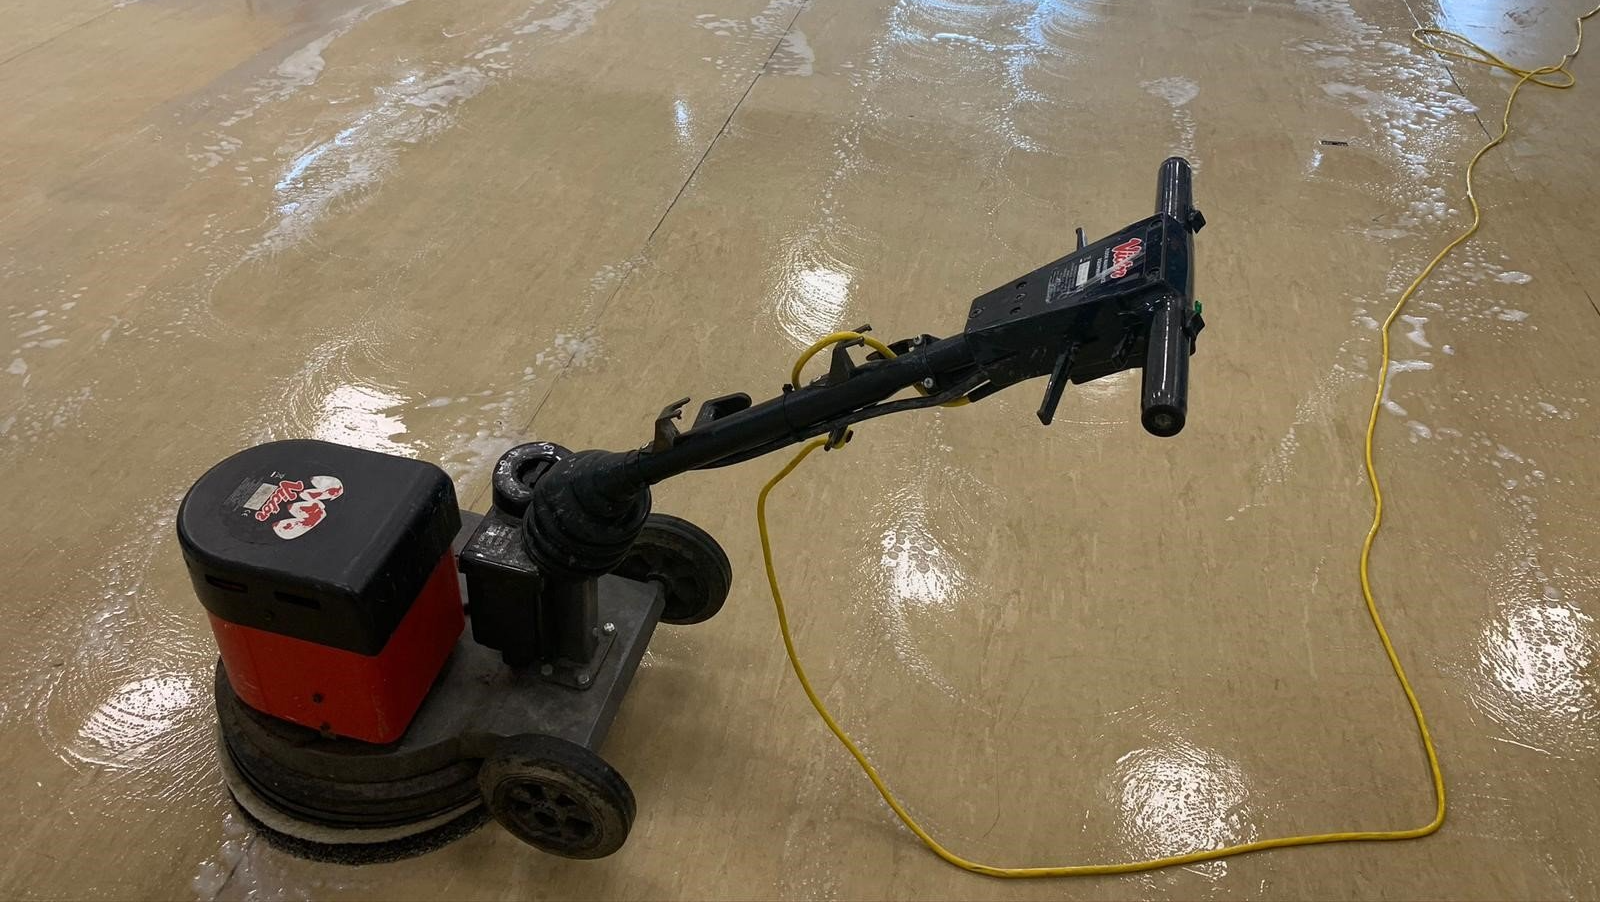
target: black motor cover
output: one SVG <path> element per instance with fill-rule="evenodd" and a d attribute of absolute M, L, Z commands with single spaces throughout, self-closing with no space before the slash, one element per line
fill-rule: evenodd
<path fill-rule="evenodd" d="M 183 499 L 178 515 L 178 535 L 196 592 L 208 612 L 224 621 L 368 655 L 379 653 L 450 546 L 461 520 L 450 478 L 434 464 L 313 440 L 288 440 L 259 445 L 229 457 L 202 476 Z"/>

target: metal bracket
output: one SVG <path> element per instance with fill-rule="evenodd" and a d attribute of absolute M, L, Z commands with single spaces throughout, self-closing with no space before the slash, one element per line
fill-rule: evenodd
<path fill-rule="evenodd" d="M 863 346 L 865 342 L 861 339 L 854 339 L 837 342 L 832 347 L 829 373 L 827 377 L 827 384 L 831 386 L 842 384 L 850 379 L 855 373 L 857 368 L 849 356 L 848 350 L 853 347 Z"/>
<path fill-rule="evenodd" d="M 750 408 L 752 404 L 750 396 L 744 393 L 735 393 L 711 399 L 703 403 L 693 423 L 692 428 L 698 428 L 729 415 Z"/>
<path fill-rule="evenodd" d="M 615 640 L 616 626 L 608 621 L 595 627 L 594 632 L 597 642 L 594 653 L 590 660 L 580 664 L 561 659 L 540 664 L 539 675 L 547 681 L 579 690 L 586 690 L 594 686 L 594 677 L 600 671 Z"/>
<path fill-rule="evenodd" d="M 664 452 L 672 448 L 680 434 L 673 420 L 681 418 L 683 409 L 690 401 L 690 397 L 685 397 L 661 409 L 654 425 L 654 437 L 649 449 L 654 453 Z"/>

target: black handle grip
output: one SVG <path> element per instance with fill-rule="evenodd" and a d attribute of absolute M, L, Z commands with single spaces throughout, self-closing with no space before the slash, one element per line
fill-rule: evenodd
<path fill-rule="evenodd" d="M 1173 297 L 1165 300 L 1155 313 L 1150 327 L 1143 376 L 1141 422 L 1149 433 L 1162 437 L 1174 436 L 1182 430 L 1186 422 L 1190 348 L 1190 341 L 1185 331 L 1188 303 L 1187 299 Z"/>
<path fill-rule="evenodd" d="M 1156 212 L 1170 215 L 1187 227 L 1192 207 L 1192 170 L 1188 161 L 1180 157 L 1170 157 L 1162 163 L 1158 175 L 1158 186 Z"/>
<path fill-rule="evenodd" d="M 1143 376 L 1141 421 L 1148 432 L 1161 437 L 1170 437 L 1180 432 L 1186 423 L 1188 378 L 1191 343 L 1186 330 L 1192 300 L 1184 296 L 1175 296 L 1164 300 L 1154 314 L 1149 331 Z M 1173 217 L 1187 231 L 1194 215 L 1192 197 L 1192 171 L 1189 163 L 1181 157 L 1171 157 L 1163 162 L 1158 173 L 1156 212 Z"/>

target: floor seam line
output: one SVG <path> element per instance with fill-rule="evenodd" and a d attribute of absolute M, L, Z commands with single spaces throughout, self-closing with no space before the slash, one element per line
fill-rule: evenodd
<path fill-rule="evenodd" d="M 723 137 L 736 114 L 761 78 L 765 75 L 772 60 L 792 32 L 799 17 L 810 5 L 809 0 L 800 6 L 742 94 L 729 113 L 717 134 L 713 137 L 678 191 L 646 238 L 644 244 L 648 246 L 684 194 L 718 142 Z"/>
<path fill-rule="evenodd" d="M 806 0 L 799 7 L 741 95 L 672 199 L 631 260 L 642 260 L 658 232 L 687 191 L 716 144 L 726 133 L 731 122 L 758 82 L 767 72 L 772 60 L 792 32 L 800 16 L 812 6 L 810 0 Z M 550 388 L 541 399 L 518 434 L 527 435 L 558 384 L 570 370 L 576 357 L 572 354 L 552 379 Z M 614 300 L 621 292 L 637 268 L 636 264 L 630 265 L 616 286 L 601 304 L 595 314 L 594 321 L 598 322 Z M 474 498 L 474 503 L 481 500 L 485 488 Z"/>
<path fill-rule="evenodd" d="M 55 34 L 31 46 L 27 47 L 0 61 L 0 69 L 20 58 L 52 43 L 117 11 L 120 7 L 113 6 L 87 19 L 70 26 Z"/>

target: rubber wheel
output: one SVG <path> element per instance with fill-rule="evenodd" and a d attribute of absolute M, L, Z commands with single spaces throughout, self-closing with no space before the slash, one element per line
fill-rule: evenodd
<path fill-rule="evenodd" d="M 664 585 L 665 603 L 661 621 L 671 624 L 692 624 L 706 621 L 721 609 L 731 589 L 732 570 L 726 554 L 714 538 L 692 523 L 671 515 L 652 513 L 647 518 L 640 535 L 615 573 L 640 582 L 655 580 Z"/>
<path fill-rule="evenodd" d="M 479 772 L 479 788 L 491 815 L 511 834 L 546 853 L 573 859 L 597 859 L 614 853 L 624 844 L 635 816 L 635 798 L 624 778 L 590 749 L 560 738 L 541 735 L 525 735 L 503 740 L 493 755 L 484 760 Z"/>

